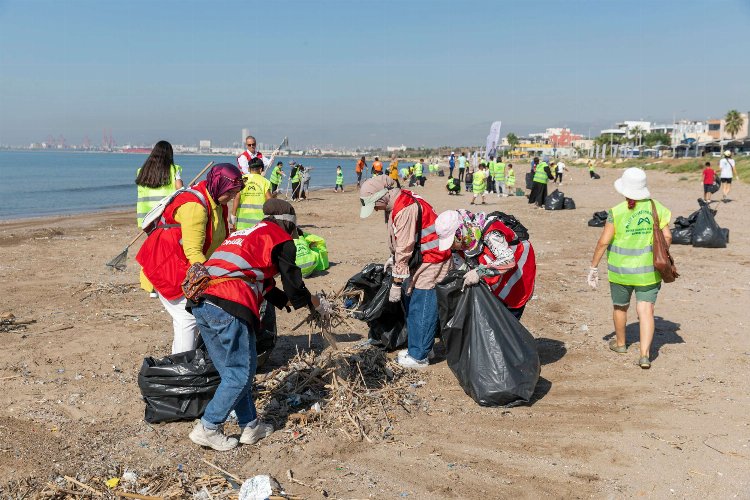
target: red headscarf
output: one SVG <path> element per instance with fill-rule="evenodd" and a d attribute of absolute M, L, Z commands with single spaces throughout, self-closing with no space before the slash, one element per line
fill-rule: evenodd
<path fill-rule="evenodd" d="M 233 164 L 227 163 L 221 163 L 213 166 L 208 172 L 206 180 L 207 189 L 212 198 L 217 201 L 220 196 L 234 189 L 244 187 L 244 182 L 242 178 L 242 174 L 238 167 Z"/>

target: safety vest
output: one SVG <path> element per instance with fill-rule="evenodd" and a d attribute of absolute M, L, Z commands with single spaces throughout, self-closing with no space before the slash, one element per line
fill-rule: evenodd
<path fill-rule="evenodd" d="M 298 238 L 293 240 L 296 247 L 296 258 L 295 263 L 300 269 L 304 278 L 309 277 L 316 269 L 317 257 L 311 250 L 309 245 L 304 238 Z"/>
<path fill-rule="evenodd" d="M 478 170 L 480 171 L 475 172 L 472 179 L 473 191 L 475 193 L 480 193 L 485 191 L 486 187 L 487 175 L 485 171 Z"/>
<path fill-rule="evenodd" d="M 495 174 L 492 176 L 499 179 L 503 177 L 505 172 L 506 164 L 502 162 L 496 162 L 495 167 Z"/>
<path fill-rule="evenodd" d="M 406 178 L 409 174 L 409 168 L 405 167 L 403 168 L 401 168 L 400 173 L 401 173 L 401 177 Z"/>
<path fill-rule="evenodd" d="M 344 181 L 344 177 L 343 172 L 337 172 L 336 177 L 336 184 L 339 185 L 343 185 Z"/>
<path fill-rule="evenodd" d="M 413 168 L 414 168 L 414 173 L 417 177 L 421 177 L 423 174 L 423 165 L 420 163 L 416 163 Z"/>
<path fill-rule="evenodd" d="M 453 190 L 457 188 L 459 186 L 454 178 L 450 178 L 447 183 L 447 187 L 449 190 Z"/>
<path fill-rule="evenodd" d="M 293 174 L 290 180 L 290 182 L 295 183 L 299 183 L 300 180 L 300 176 L 299 169 L 295 169 Z"/>
<path fill-rule="evenodd" d="M 279 245 L 291 240 L 290 235 L 274 222 L 263 221 L 250 228 L 234 232 L 216 250 L 204 264 L 212 278 L 236 278 L 209 285 L 204 294 L 209 301 L 211 296 L 234 302 L 248 309 L 259 319 L 259 309 L 263 299 L 263 294 L 274 287 L 273 277 L 280 272 L 271 259 L 272 250 Z"/>
<path fill-rule="evenodd" d="M 266 200 L 266 192 L 270 191 L 270 182 L 262 176 L 254 172 L 243 177 L 245 181 L 245 186 L 240 193 L 239 206 L 236 214 L 237 218 L 236 229 L 244 229 L 250 227 L 258 223 L 264 218 L 263 209 L 263 205 Z"/>
<path fill-rule="evenodd" d="M 137 186 L 137 207 L 136 205 L 138 227 L 140 227 L 146 214 L 151 210 L 164 198 L 170 195 L 176 191 L 176 174 L 182 171 L 182 167 L 178 165 L 172 164 L 170 168 L 170 182 L 166 185 L 155 188 L 151 188 L 142 186 Z M 136 170 L 139 176 L 141 169 Z"/>
<path fill-rule="evenodd" d="M 514 251 L 516 266 L 500 276 L 484 277 L 492 292 L 497 297 L 509 308 L 519 308 L 526 304 L 533 294 L 536 272 L 535 253 L 532 246 L 527 239 L 509 247 Z M 483 230 L 483 236 L 493 231 L 500 231 L 509 244 L 513 241 L 518 241 L 515 232 L 498 220 L 491 218 Z M 484 245 L 478 259 L 479 263 L 485 265 L 496 259 L 490 250 L 488 245 Z"/>
<path fill-rule="evenodd" d="M 182 230 L 174 215 L 178 208 L 188 202 L 199 202 L 207 211 L 206 235 L 203 250 L 204 255 L 211 246 L 213 234 L 212 217 L 212 210 L 206 186 L 206 181 L 202 181 L 190 189 L 185 190 L 174 198 L 166 207 L 160 219 L 143 244 L 136 257 L 136 261 L 142 266 L 145 276 L 153 285 L 160 295 L 169 300 L 174 300 L 184 295 L 180 286 L 190 265 L 182 247 Z M 221 206 L 223 220 L 226 228 L 227 214 L 227 206 Z"/>
<path fill-rule="evenodd" d="M 396 200 L 391 215 L 392 224 L 399 212 L 404 208 L 416 202 L 420 205 L 421 211 L 420 249 L 424 263 L 440 263 L 448 260 L 451 254 L 450 250 L 441 251 L 438 249 L 439 241 L 435 228 L 435 223 L 437 215 L 431 205 L 422 198 L 414 194 L 408 190 L 401 190 L 401 193 Z"/>
<path fill-rule="evenodd" d="M 381 161 L 375 161 L 372 166 L 373 170 L 378 174 L 381 174 L 382 172 L 383 166 Z"/>
<path fill-rule="evenodd" d="M 515 173 L 513 169 L 509 169 L 508 172 L 506 179 L 506 184 L 510 185 L 514 185 L 515 183 Z"/>
<path fill-rule="evenodd" d="M 655 284 L 661 282 L 661 276 L 655 269 L 653 265 L 653 219 L 651 200 L 637 201 L 633 210 L 628 209 L 626 200 L 612 208 L 615 230 L 614 237 L 608 248 L 607 256 L 608 268 L 608 278 L 610 282 L 624 285 L 643 286 Z M 671 217 L 671 212 L 659 202 L 654 201 L 661 222 L 668 221 Z"/>
<path fill-rule="evenodd" d="M 543 184 L 547 184 L 548 178 L 547 173 L 545 169 L 548 166 L 546 162 L 540 162 L 536 167 L 535 173 L 533 178 L 533 182 L 541 183 Z"/>
<path fill-rule="evenodd" d="M 280 167 L 276 166 L 272 171 L 270 178 L 270 182 L 278 186 L 281 182 L 282 178 L 282 172 Z"/>
<path fill-rule="evenodd" d="M 489 175 L 493 177 L 495 176 L 496 162 L 493 160 L 492 160 L 488 162 L 488 171 Z"/>
<path fill-rule="evenodd" d="M 593 172 L 594 171 L 594 167 L 593 163 L 589 163 L 588 167 L 590 172 Z"/>

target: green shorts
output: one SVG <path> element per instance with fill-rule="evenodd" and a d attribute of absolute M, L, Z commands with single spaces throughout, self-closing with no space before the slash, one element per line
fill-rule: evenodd
<path fill-rule="evenodd" d="M 655 284 L 643 286 L 625 285 L 610 282 L 610 287 L 612 302 L 614 306 L 625 306 L 629 305 L 633 291 L 635 290 L 636 302 L 647 302 L 655 304 L 658 293 L 661 287 L 661 282 Z"/>

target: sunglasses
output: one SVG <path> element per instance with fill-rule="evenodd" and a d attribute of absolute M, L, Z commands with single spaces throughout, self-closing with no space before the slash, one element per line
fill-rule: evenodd
<path fill-rule="evenodd" d="M 256 143 L 247 143 L 246 146 L 249 147 L 256 146 Z"/>

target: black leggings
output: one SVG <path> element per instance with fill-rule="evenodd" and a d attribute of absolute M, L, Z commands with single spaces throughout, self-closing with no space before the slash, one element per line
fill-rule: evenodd
<path fill-rule="evenodd" d="M 563 180 L 563 173 L 559 172 L 557 172 L 555 176 L 554 182 L 562 182 Z"/>
<path fill-rule="evenodd" d="M 459 183 L 463 181 L 464 179 L 465 168 L 459 168 L 458 181 Z"/>

